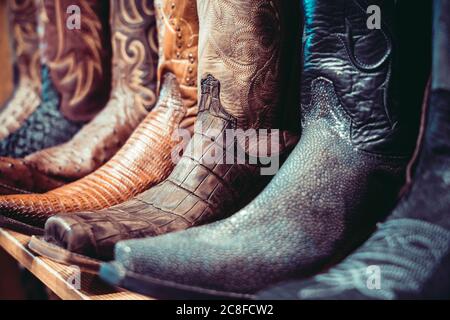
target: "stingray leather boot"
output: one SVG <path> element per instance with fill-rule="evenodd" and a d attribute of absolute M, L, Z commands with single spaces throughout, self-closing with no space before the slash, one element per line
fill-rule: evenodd
<path fill-rule="evenodd" d="M 37 31 L 37 6 L 33 0 L 22 1 L 16 0 L 8 0 L 8 11 L 10 19 L 10 25 L 15 56 L 15 64 L 14 66 L 17 84 L 13 94 L 1 110 L 0 117 L 0 141 L 11 133 L 18 129 L 21 125 L 40 104 L 40 88 L 41 84 L 40 77 L 40 65 L 39 42 Z"/>
<path fill-rule="evenodd" d="M 115 245 L 115 261 L 101 266 L 100 276 L 110 283 L 158 297 L 187 298 L 223 297 L 245 298 L 272 283 L 290 278 L 295 274 L 305 275 L 318 270 L 354 247 L 394 205 L 397 194 L 404 180 L 404 171 L 414 148 L 415 137 L 404 140 L 404 131 L 413 124 L 405 122 L 393 87 L 396 74 L 395 23 L 390 19 L 395 1 L 379 1 L 383 14 L 381 29 L 370 30 L 366 26 L 366 9 L 363 1 L 314 1 L 304 0 L 303 5 L 305 20 L 302 86 L 302 135 L 299 143 L 266 189 L 249 205 L 229 218 L 212 224 L 154 238 L 124 241 Z M 417 106 L 408 105 L 408 112 L 420 112 L 420 99 Z"/>
<path fill-rule="evenodd" d="M 196 82 L 197 70 L 198 26 L 197 9 L 194 1 L 186 0 L 173 7 L 170 0 L 157 7 L 158 41 L 160 45 L 157 77 L 161 80 L 158 101 L 118 153 L 104 165 L 93 173 L 75 182 L 41 195 L 20 195 L 0 197 L 0 224 L 25 231 L 39 233 L 49 217 L 57 213 L 85 210 L 99 210 L 122 202 L 164 180 L 170 173 L 174 166 L 171 155 L 176 146 L 180 143 L 174 134 L 179 129 L 192 133 L 197 111 L 197 89 Z M 127 1 L 127 6 L 137 5 L 138 10 L 133 10 L 135 16 L 130 16 L 129 7 L 123 12 L 124 7 L 118 6 L 124 1 L 114 0 L 113 5 L 113 12 L 118 15 L 113 20 L 118 19 L 124 23 L 130 19 L 136 22 L 146 19 L 144 13 L 151 15 L 152 10 L 150 4 L 154 1 L 142 0 Z M 137 39 L 130 42 L 124 42 L 121 50 L 126 60 L 144 58 L 139 55 L 144 53 L 144 44 Z M 125 84 L 129 81 L 138 81 L 138 75 L 147 79 L 146 72 L 152 72 L 151 59 L 145 63 L 144 68 L 133 75 L 125 73 L 117 76 L 116 80 Z M 142 90 L 142 95 L 134 97 L 136 103 L 151 102 L 151 91 Z M 154 36 L 148 32 L 149 42 Z M 147 82 L 142 82 L 142 86 L 147 86 Z"/>
<path fill-rule="evenodd" d="M 240 147 L 246 155 L 254 155 L 251 149 L 257 147 L 251 143 L 243 144 L 233 130 L 260 129 L 275 129 L 280 115 L 285 75 L 281 48 L 287 32 L 283 22 L 284 16 L 281 1 L 249 1 L 197 0 L 200 24 L 199 53 L 199 71 L 202 77 L 198 120 L 195 125 L 194 135 L 174 170 L 166 180 L 155 187 L 122 204 L 97 212 L 85 212 L 68 215 L 59 215 L 48 220 L 45 235 L 48 245 L 38 252 L 46 254 L 59 261 L 83 263 L 78 254 L 104 259 L 111 259 L 114 245 L 118 240 L 157 235 L 188 228 L 226 217 L 243 207 L 257 195 L 268 182 L 272 176 L 263 174 L 263 163 L 238 160 L 234 151 Z M 281 154 L 289 142 L 294 143 L 295 137 L 281 135 L 271 147 L 277 145 Z M 74 255 L 61 252 L 61 248 L 73 251 Z M 52 244 L 55 250 L 47 250 Z M 85 265 L 89 264 L 89 260 L 85 260 Z"/>
<path fill-rule="evenodd" d="M 41 34 L 40 45 L 42 49 L 42 89 L 41 93 L 42 102 L 18 129 L 10 134 L 0 142 L 0 156 L 18 158 L 24 157 L 34 152 L 63 143 L 69 140 L 104 107 L 109 97 L 110 89 L 110 73 L 111 55 L 108 24 L 109 6 L 108 1 L 79 0 L 75 1 L 69 0 L 44 0 L 40 2 L 39 19 Z"/>
<path fill-rule="evenodd" d="M 264 291 L 257 296 L 261 299 L 365 299 L 448 299 L 450 290 L 450 166 L 450 1 L 434 0 L 434 57 L 432 82 L 423 122 L 423 128 L 416 159 L 413 167 L 415 172 L 406 188 L 407 191 L 389 218 L 381 224 L 369 240 L 341 263 L 324 273 L 304 281 L 292 281 Z"/>
<path fill-rule="evenodd" d="M 4 166 L 1 180 L 5 190 L 7 184 L 11 190 L 18 189 L 33 192 L 45 192 L 88 175 L 111 158 L 130 136 L 132 132 L 154 106 L 156 102 L 157 44 L 156 22 L 152 0 L 137 0 L 127 2 L 111 1 L 111 21 L 113 56 L 113 86 L 110 100 L 106 106 L 90 123 L 85 126 L 68 142 L 58 146 L 40 151 L 26 157 L 22 160 L 3 159 L 0 163 L 0 167 Z M 8 169 L 8 164 L 15 165 Z"/>

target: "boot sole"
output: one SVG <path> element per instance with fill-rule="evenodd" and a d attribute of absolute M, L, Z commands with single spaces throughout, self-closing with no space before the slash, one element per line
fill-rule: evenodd
<path fill-rule="evenodd" d="M 43 228 L 35 227 L 19 221 L 9 218 L 0 215 L 0 227 L 13 231 L 25 234 L 30 236 L 35 235 L 42 235 L 44 234 L 44 230 Z"/>
<path fill-rule="evenodd" d="M 233 299 L 244 300 L 256 299 L 254 295 L 248 294 L 220 291 L 181 284 L 175 282 L 164 280 L 142 275 L 127 271 L 117 262 L 112 263 L 105 263 L 101 265 L 99 273 L 101 278 L 108 283 L 115 286 L 124 288 L 141 294 L 160 299 L 191 300 L 229 300 Z"/>
<path fill-rule="evenodd" d="M 56 245 L 50 243 L 39 237 L 33 236 L 28 244 L 29 249 L 41 256 L 48 258 L 56 262 L 67 265 L 73 265 L 78 266 L 81 270 L 85 272 L 97 274 L 99 270 L 100 266 L 102 262 L 98 260 L 85 256 L 75 253 L 71 252 Z"/>

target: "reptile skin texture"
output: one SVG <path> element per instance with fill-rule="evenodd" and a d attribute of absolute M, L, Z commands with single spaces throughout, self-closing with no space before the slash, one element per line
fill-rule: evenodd
<path fill-rule="evenodd" d="M 450 297 L 450 210 L 450 139 L 450 82 L 445 80 L 450 72 L 450 1 L 437 0 L 433 2 L 434 19 L 432 88 L 424 118 L 422 132 L 418 147 L 417 165 L 411 182 L 406 186 L 408 190 L 387 220 L 378 226 L 377 230 L 367 242 L 339 264 L 326 272 L 307 280 L 291 281 L 263 291 L 257 297 L 261 299 L 379 299 L 444 299 Z"/>
<path fill-rule="evenodd" d="M 349 251 L 369 234 L 376 222 L 383 218 L 395 204 L 396 197 L 404 179 L 404 173 L 409 156 L 404 158 L 402 141 L 396 138 L 396 131 L 408 123 L 390 124 L 390 118 L 401 122 L 401 114 L 397 114 L 393 104 L 384 102 L 394 101 L 395 96 L 390 98 L 391 72 L 395 72 L 392 25 L 384 21 L 381 31 L 366 29 L 366 11 L 361 1 L 314 1 L 304 0 L 303 4 L 305 18 L 302 93 L 302 136 L 298 144 L 272 181 L 258 197 L 247 206 L 229 218 L 212 224 L 158 237 L 119 242 L 115 247 L 115 261 L 101 266 L 100 276 L 108 282 L 139 292 L 156 295 L 161 291 L 173 298 L 214 296 L 223 297 L 245 297 L 271 284 L 298 275 L 304 276 L 317 271 Z M 380 4 L 384 13 L 389 12 L 392 7 Z M 350 42 L 356 46 L 349 50 Z"/>
<path fill-rule="evenodd" d="M 50 218 L 46 224 L 46 240 L 74 252 L 106 260 L 112 258 L 114 244 L 120 240 L 158 235 L 188 228 L 227 217 L 247 204 L 259 193 L 272 177 L 261 173 L 261 165 L 237 161 L 235 152 L 240 142 L 230 129 L 246 129 L 275 128 L 275 120 L 280 110 L 279 100 L 282 94 L 283 73 L 281 73 L 280 48 L 284 31 L 280 1 L 267 1 L 249 2 L 197 0 L 200 24 L 199 51 L 199 72 L 202 76 L 198 119 L 195 125 L 194 134 L 173 172 L 165 181 L 124 203 L 98 212 L 85 212 L 68 215 L 60 215 Z M 280 153 L 288 149 L 285 145 L 296 139 L 283 134 L 280 138 Z M 212 159 L 214 151 L 221 155 Z M 234 159 L 228 163 L 226 156 Z M 236 28 L 242 32 L 235 32 Z"/>
<path fill-rule="evenodd" d="M 109 3 L 90 0 L 64 1 L 46 0 L 40 2 L 39 15 L 39 30 L 43 30 L 40 37 L 42 72 L 42 102 L 20 127 L 0 142 L 0 156 L 16 158 L 22 158 L 34 152 L 66 142 L 72 138 L 86 122 L 90 121 L 105 105 L 108 99 L 110 91 L 110 59 L 111 55 L 107 17 L 109 13 Z M 79 18 L 80 28 L 69 28 L 69 19 L 66 12 L 75 5 L 83 14 Z"/>
<path fill-rule="evenodd" d="M 5 196 L 0 198 L 0 217 L 10 219 L 42 228 L 47 219 L 56 213 L 103 209 L 123 202 L 165 179 L 170 173 L 174 166 L 171 155 L 172 151 L 178 146 L 179 140 L 174 138 L 174 133 L 179 129 L 193 131 L 192 125 L 197 115 L 197 91 L 196 82 L 186 82 L 187 75 L 197 73 L 198 18 L 195 2 L 191 1 L 182 2 L 174 9 L 167 0 L 161 8 L 161 2 L 155 2 L 157 13 L 158 40 L 160 44 L 158 69 L 157 74 L 161 76 L 161 81 L 158 100 L 156 104 L 133 133 L 125 144 L 112 159 L 93 173 L 79 180 L 43 194 Z"/>
<path fill-rule="evenodd" d="M 40 89 L 41 85 L 40 74 L 40 66 L 39 41 L 37 33 L 37 7 L 33 0 L 9 0 L 8 4 L 11 32 L 13 36 L 13 45 L 15 56 L 15 69 L 18 82 L 13 94 L 1 110 L 0 117 L 0 141 L 19 128 L 25 119 L 37 108 L 41 101 L 40 96 Z"/>
<path fill-rule="evenodd" d="M 111 22 L 113 54 L 113 86 L 110 100 L 106 106 L 90 123 L 86 125 L 68 142 L 58 146 L 40 151 L 16 161 L 6 160 L 6 162 L 20 162 L 25 169 L 21 171 L 4 172 L 3 184 L 33 192 L 45 192 L 88 175 L 109 160 L 127 140 L 133 131 L 146 116 L 156 102 L 156 84 L 158 45 L 153 1 L 136 0 L 127 2 L 121 1 L 111 1 Z M 127 13 L 131 11 L 134 15 Z"/>

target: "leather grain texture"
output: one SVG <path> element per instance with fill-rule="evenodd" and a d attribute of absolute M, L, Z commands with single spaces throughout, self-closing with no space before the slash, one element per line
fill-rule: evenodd
<path fill-rule="evenodd" d="M 108 24 L 110 6 L 108 1 L 80 0 L 75 1 L 69 0 L 43 0 L 41 4 L 39 21 L 42 32 L 43 50 L 42 48 L 43 63 L 49 67 L 51 79 L 57 91 L 61 96 L 59 109 L 66 119 L 77 122 L 86 122 L 91 120 L 97 113 L 103 109 L 109 98 L 111 83 L 111 48 L 109 22 Z M 79 9 L 79 26 L 68 27 L 71 23 L 70 16 L 78 14 L 77 11 L 70 10 L 75 4 Z"/>
<path fill-rule="evenodd" d="M 7 2 L 8 6 L 8 15 L 13 44 L 16 86 L 12 96 L 1 109 L 0 118 L 0 141 L 19 128 L 25 119 L 37 108 L 41 101 L 40 96 L 40 88 L 41 84 L 40 75 L 40 64 L 39 43 L 37 31 L 37 7 L 33 0 L 11 0 Z"/>
<path fill-rule="evenodd" d="M 173 169 L 171 153 L 181 142 L 174 138 L 175 130 L 182 129 L 192 132 L 192 124 L 197 116 L 196 81 L 184 87 L 180 86 L 189 70 L 197 68 L 196 59 L 191 59 L 197 51 L 197 39 L 198 21 L 195 2 L 189 1 L 174 9 L 167 5 L 164 12 L 159 10 L 157 18 L 160 48 L 160 59 L 158 68 L 164 65 L 165 71 L 157 73 L 162 77 L 158 101 L 117 154 L 98 170 L 82 179 L 42 195 L 24 195 L 0 197 L 0 211 L 3 216 L 34 225 L 43 227 L 46 220 L 56 213 L 86 210 L 97 210 L 120 203 L 145 190 L 165 179 Z M 174 35 L 179 21 L 184 22 L 184 33 L 179 37 Z M 182 38 L 186 40 L 180 48 L 174 40 Z"/>
<path fill-rule="evenodd" d="M 276 129 L 276 117 L 280 112 L 280 97 L 284 91 L 282 87 L 285 74 L 281 72 L 280 54 L 282 39 L 286 31 L 283 27 L 280 1 L 238 2 L 222 1 L 198 1 L 200 25 L 199 52 L 199 72 L 202 76 L 199 116 L 195 125 L 194 134 L 179 162 L 169 177 L 158 185 L 122 204 L 97 212 L 86 212 L 69 215 L 59 215 L 49 219 L 46 225 L 46 236 L 48 240 L 76 252 L 104 259 L 111 259 L 114 245 L 118 240 L 156 235 L 181 230 L 227 217 L 247 204 L 270 182 L 271 176 L 260 175 L 261 164 L 239 163 L 233 151 L 232 161 L 225 159 L 232 151 L 237 150 L 239 142 L 232 129 Z M 289 149 L 289 143 L 297 141 L 281 134 L 280 141 L 280 159 Z M 245 145 L 245 152 L 249 155 L 252 146 Z M 217 158 L 211 157 L 215 150 L 222 155 Z"/>
<path fill-rule="evenodd" d="M 398 131 L 410 125 L 396 115 L 397 96 L 390 90 L 394 78 L 390 76 L 395 70 L 395 29 L 392 21 L 384 20 L 381 30 L 367 31 L 365 1 L 305 1 L 303 3 L 305 17 L 302 93 L 302 135 L 299 143 L 269 185 L 247 206 L 227 219 L 204 226 L 151 238 L 122 241 L 115 245 L 115 260 L 110 266 L 120 266 L 114 282 L 119 285 L 140 281 L 140 285 L 132 287 L 142 292 L 173 292 L 172 298 L 182 298 L 176 295 L 177 289 L 183 286 L 204 296 L 234 296 L 251 294 L 274 283 L 296 277 L 305 277 L 326 267 L 352 250 L 370 234 L 378 221 L 383 220 L 393 207 L 404 180 L 405 169 L 410 155 L 406 156 L 403 141 L 397 135 Z M 380 2 L 385 17 L 392 9 L 393 1 Z M 408 145 L 414 143 L 415 137 L 411 135 Z"/>
<path fill-rule="evenodd" d="M 105 163 L 120 149 L 134 130 L 154 106 L 156 102 L 156 92 L 157 82 L 156 77 L 158 44 L 153 1 L 143 0 L 126 2 L 120 1 L 111 1 L 111 21 L 113 56 L 113 81 L 111 97 L 107 105 L 90 123 L 86 125 L 67 143 L 35 153 L 25 158 L 26 163 L 34 170 L 62 181 L 70 182 L 86 176 Z"/>
<path fill-rule="evenodd" d="M 92 119 L 106 104 L 110 90 L 110 60 L 111 54 L 107 19 L 109 12 L 109 2 L 100 2 L 88 0 L 70 1 L 61 1 L 47 0 L 39 3 L 39 30 L 42 30 L 40 37 L 42 60 L 42 102 L 19 129 L 12 133 L 0 142 L 0 155 L 16 158 L 22 158 L 34 152 L 66 142 L 76 134 L 84 123 Z M 69 28 L 69 22 L 66 11 L 74 6 L 83 11 L 83 15 L 78 16 L 80 27 Z"/>
<path fill-rule="evenodd" d="M 376 299 L 380 300 L 419 299 L 444 299 L 449 297 L 450 287 L 450 222 L 448 216 L 450 205 L 450 197 L 448 192 L 450 185 L 450 87 L 445 90 L 446 83 L 442 75 L 450 73 L 450 61 L 448 57 L 448 40 L 450 36 L 450 2 L 437 0 L 433 2 L 433 72 L 426 94 L 422 116 L 421 132 L 414 157 L 410 167 L 411 177 L 399 202 L 387 220 L 378 226 L 373 235 L 360 247 L 340 263 L 326 271 L 306 280 L 293 280 L 262 291 L 256 296 L 260 299 L 308 299 L 323 300 Z"/>

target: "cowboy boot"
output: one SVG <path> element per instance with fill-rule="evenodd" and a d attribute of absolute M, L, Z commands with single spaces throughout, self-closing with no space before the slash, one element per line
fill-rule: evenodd
<path fill-rule="evenodd" d="M 240 148 L 246 151 L 247 156 L 257 156 L 251 149 L 257 146 L 244 144 L 238 136 L 234 136 L 233 129 L 277 129 L 277 119 L 281 113 L 280 100 L 284 93 L 285 68 L 289 60 L 283 60 L 281 47 L 287 33 L 283 22 L 285 15 L 281 1 L 235 2 L 219 0 L 199 0 L 197 3 L 200 23 L 199 46 L 199 71 L 203 78 L 201 82 L 201 96 L 198 119 L 195 125 L 194 135 L 174 170 L 166 180 L 155 187 L 122 204 L 97 212 L 85 212 L 68 215 L 60 215 L 50 218 L 46 224 L 46 242 L 40 241 L 41 246 L 31 245 L 36 251 L 66 263 L 78 263 L 91 267 L 91 259 L 82 259 L 81 254 L 106 260 L 112 258 L 114 244 L 120 240 L 138 237 L 152 236 L 184 229 L 223 218 L 235 212 L 247 204 L 270 180 L 271 176 L 262 174 L 263 164 L 259 162 L 239 161 L 234 151 Z M 281 135 L 271 147 L 281 143 L 279 152 L 283 153 L 285 143 L 295 141 L 295 137 Z M 61 249 L 67 249 L 76 253 L 70 253 Z"/>
<path fill-rule="evenodd" d="M 92 119 L 105 105 L 109 96 L 110 82 L 110 55 L 109 34 L 107 25 L 108 3 L 89 0 L 65 1 L 45 0 L 41 2 L 39 22 L 43 31 L 41 42 L 42 50 L 42 102 L 20 127 L 0 142 L 0 156 L 6 156 L 16 158 L 24 157 L 34 152 L 66 142 L 76 134 L 84 124 Z M 71 15 L 65 12 L 76 12 Z"/>
<path fill-rule="evenodd" d="M 125 142 L 156 102 L 157 36 L 153 5 L 153 1 L 145 2 L 141 0 L 128 3 L 113 1 L 111 11 L 111 21 L 113 56 L 113 85 L 110 100 L 106 106 L 90 123 L 85 126 L 68 142 L 62 145 L 40 151 L 28 156 L 22 161 L 18 160 L 4 159 L 0 167 L 7 165 L 3 170 L 3 184 L 16 189 L 24 189 L 30 192 L 45 192 L 67 183 L 86 176 L 110 159 Z M 15 164 L 14 168 L 8 169 L 7 164 Z M 128 11 L 134 12 L 134 16 L 129 16 Z"/>
<path fill-rule="evenodd" d="M 21 1 L 15 0 L 10 0 L 8 3 L 11 30 L 13 37 L 13 46 L 15 54 L 15 69 L 18 80 L 17 86 L 12 96 L 5 105 L 0 114 L 0 141 L 11 133 L 18 129 L 26 118 L 37 108 L 40 103 L 40 57 L 38 48 L 37 21 L 37 9 L 34 0 Z"/>
<path fill-rule="evenodd" d="M 172 1 L 165 1 L 163 6 L 158 1 L 157 14 L 158 40 L 160 44 L 157 76 L 161 81 L 158 101 L 129 139 L 114 157 L 98 170 L 80 180 L 41 195 L 21 195 L 0 197 L 0 225 L 21 230 L 30 233 L 41 233 L 45 222 L 49 217 L 59 212 L 71 212 L 83 210 L 99 210 L 125 201 L 165 179 L 174 167 L 171 154 L 180 142 L 173 135 L 178 129 L 191 133 L 197 113 L 197 67 L 198 21 L 195 1 L 187 0 L 172 7 Z M 127 2 L 127 6 L 136 6 L 135 16 L 131 17 L 128 10 L 119 10 L 124 2 L 120 0 L 113 0 L 113 9 L 117 19 L 124 21 L 130 18 L 134 21 L 140 21 L 151 13 L 151 0 L 135 0 Z M 130 49 L 124 52 L 137 58 L 143 43 L 133 39 Z M 151 71 L 150 60 L 144 66 L 143 73 Z M 145 38 L 150 41 L 154 38 L 150 31 Z M 140 96 L 138 100 L 148 96 Z"/>
<path fill-rule="evenodd" d="M 380 2 L 384 20 L 380 29 L 369 30 L 366 26 L 366 8 L 362 1 L 308 1 L 303 1 L 305 19 L 302 87 L 302 136 L 298 145 L 266 189 L 249 205 L 228 219 L 205 226 L 149 239 L 124 241 L 115 245 L 115 262 L 101 265 L 100 276 L 109 283 L 156 296 L 193 298 L 206 297 L 224 297 L 245 298 L 272 283 L 290 278 L 295 274 L 305 275 L 315 271 L 352 249 L 355 244 L 368 234 L 378 220 L 392 208 L 403 179 L 405 167 L 414 147 L 414 136 L 406 140 L 403 130 L 413 124 L 406 123 L 393 91 L 391 74 L 396 75 L 395 24 L 390 20 L 394 2 Z M 415 106 L 408 105 L 408 112 L 414 112 Z"/>
<path fill-rule="evenodd" d="M 434 0 L 434 57 L 431 89 L 424 114 L 423 128 L 416 159 L 414 176 L 407 186 L 408 191 L 387 220 L 378 226 L 377 230 L 367 242 L 342 262 L 325 273 L 303 281 L 292 281 L 264 291 L 259 294 L 257 298 L 268 299 L 440 299 L 449 298 L 450 286 L 450 221 L 448 216 L 450 211 L 450 137 L 450 81 L 448 76 L 450 72 L 450 1 Z"/>

